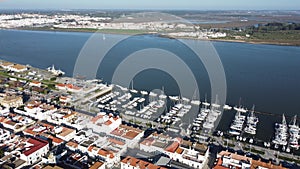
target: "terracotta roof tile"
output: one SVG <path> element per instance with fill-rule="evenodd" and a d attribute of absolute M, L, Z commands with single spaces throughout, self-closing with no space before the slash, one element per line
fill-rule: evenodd
<path fill-rule="evenodd" d="M 125 145 L 125 143 L 121 141 L 111 138 L 108 139 L 108 140 L 113 143 L 116 144 L 121 145 Z"/>
<path fill-rule="evenodd" d="M 31 154 L 44 147 L 48 145 L 48 142 L 45 141 L 40 139 L 34 138 L 35 139 L 31 138 L 26 141 L 31 144 L 33 145 L 29 147 L 28 148 L 28 149 L 22 152 L 25 156 L 29 156 Z"/>
<path fill-rule="evenodd" d="M 154 165 L 154 164 L 138 159 L 130 156 L 128 156 L 122 160 L 120 161 L 125 164 L 129 164 L 134 167 L 137 167 L 141 169 L 166 169 L 166 168 Z"/>
<path fill-rule="evenodd" d="M 108 151 L 104 149 L 100 149 L 98 152 L 98 154 L 104 157 L 110 156 L 108 157 L 110 158 L 114 158 L 114 154 L 110 151 Z"/>
<path fill-rule="evenodd" d="M 113 121 L 109 120 L 104 123 L 104 124 L 108 126 L 112 124 L 112 122 Z"/>
<path fill-rule="evenodd" d="M 89 169 L 97 169 L 103 165 L 104 163 L 97 161 L 99 162 L 94 163 Z"/>
<path fill-rule="evenodd" d="M 271 163 L 267 163 L 257 160 L 252 160 L 251 165 L 251 169 L 255 169 L 259 167 L 258 166 L 270 169 L 288 169 L 284 167 L 283 167 L 280 165 L 275 165 L 270 162 Z"/>
<path fill-rule="evenodd" d="M 78 144 L 72 141 L 69 141 L 66 145 L 73 148 L 77 148 L 78 146 Z"/>
<path fill-rule="evenodd" d="M 175 141 L 164 150 L 174 153 L 179 146 L 179 143 L 176 141 Z"/>
<path fill-rule="evenodd" d="M 221 158 L 219 158 L 217 164 L 212 168 L 215 169 L 229 169 L 227 167 L 223 167 L 222 164 L 223 162 Z"/>
<path fill-rule="evenodd" d="M 178 154 L 182 154 L 183 150 L 182 148 L 178 147 L 176 150 L 177 155 Z"/>
<path fill-rule="evenodd" d="M 92 123 L 95 123 L 100 119 L 104 117 L 103 115 L 100 115 L 93 117 L 91 120 Z"/>
<path fill-rule="evenodd" d="M 126 132 L 126 133 L 123 137 L 130 139 L 134 139 L 139 133 L 138 133 L 134 131 L 130 131 Z"/>

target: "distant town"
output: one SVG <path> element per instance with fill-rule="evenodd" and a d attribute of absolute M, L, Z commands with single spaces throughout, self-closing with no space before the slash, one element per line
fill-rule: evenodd
<path fill-rule="evenodd" d="M 287 45 L 291 45 L 300 46 L 299 38 L 300 36 L 299 14 L 295 11 L 221 11 L 217 12 L 211 11 L 164 11 L 160 12 L 134 11 L 50 11 L 5 11 L 0 14 L 0 28 L 5 29 L 16 29 L 52 31 L 67 31 L 94 32 L 116 34 L 142 34 L 146 33 L 157 34 L 177 38 L 202 39 L 225 41 L 268 44 Z"/>
<path fill-rule="evenodd" d="M 53 15 L 24 13 L 20 13 L 16 14 L 4 14 L 0 15 L 0 24 L 2 28 L 10 29 L 17 28 L 42 28 L 50 30 L 62 30 L 67 29 L 76 31 L 95 31 L 97 30 L 116 31 L 116 33 L 137 33 L 146 32 L 150 33 L 167 32 L 171 32 L 164 35 L 169 35 L 173 37 L 187 37 L 204 39 L 213 38 L 222 38 L 226 37 L 226 33 L 218 32 L 211 30 L 201 30 L 199 26 L 198 27 L 188 23 L 180 23 L 180 20 L 176 21 L 176 20 L 166 24 L 166 20 L 158 21 L 148 21 L 147 18 L 143 21 L 135 22 L 137 19 L 130 16 L 124 16 L 119 19 L 114 20 L 110 17 L 100 17 L 84 15 L 66 14 L 57 14 Z"/>

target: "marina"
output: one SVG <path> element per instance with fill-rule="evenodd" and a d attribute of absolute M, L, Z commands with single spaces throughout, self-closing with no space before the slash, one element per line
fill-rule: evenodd
<path fill-rule="evenodd" d="M 255 111 L 255 106 L 253 105 L 252 109 L 247 109 L 241 106 L 220 105 L 219 106 L 217 96 L 215 102 L 209 103 L 206 99 L 200 103 L 198 107 L 197 104 L 193 104 L 194 99 L 183 98 L 180 96 L 167 96 L 161 93 L 152 91 L 150 92 L 137 90 L 133 92 L 125 87 L 114 85 L 112 92 L 104 97 L 98 98 L 97 101 L 100 111 L 117 112 L 122 115 L 126 116 L 127 122 L 133 123 L 140 125 L 151 124 L 163 129 L 172 135 L 184 135 L 199 142 L 205 142 L 214 133 L 221 137 L 226 135 L 233 139 L 249 144 L 258 145 L 268 148 L 273 148 L 274 150 L 283 151 L 287 153 L 293 152 L 294 153 L 298 151 L 299 147 L 299 127 L 297 123 L 297 116 L 295 116 L 289 125 L 286 122 L 285 116 L 282 114 L 282 123 L 276 123 L 274 127 L 274 139 L 269 141 L 262 141 L 256 137 L 256 133 L 263 132 L 256 129 L 260 122 L 258 115 L 262 113 Z M 220 118 L 222 110 L 223 113 L 236 112 L 228 131 L 214 130 L 219 125 L 215 123 Z M 183 119 L 188 115 L 195 114 L 193 119 L 185 120 Z M 264 114 L 269 116 L 271 114 Z M 197 107 L 198 109 L 193 109 Z"/>
<path fill-rule="evenodd" d="M 192 103 L 193 99 L 183 98 L 180 96 L 168 96 L 153 92 L 149 92 L 149 96 L 141 94 L 141 95 L 134 97 L 130 94 L 125 94 L 119 97 L 115 103 L 124 101 L 123 97 L 127 96 L 127 103 L 123 104 L 122 109 L 117 109 L 117 111 L 126 115 L 128 122 L 134 122 L 135 124 L 142 125 L 142 123 L 151 123 L 152 125 L 156 124 L 158 127 L 162 128 L 172 135 L 177 135 L 179 133 L 199 142 L 205 142 L 211 136 L 215 134 L 220 137 L 224 136 L 245 143 L 252 145 L 257 145 L 268 148 L 272 148 L 276 151 L 282 151 L 288 153 L 299 153 L 299 126 L 297 123 L 297 116 L 295 116 L 288 126 L 284 115 L 282 115 L 282 123 L 276 123 L 274 127 L 274 139 L 269 141 L 262 141 L 256 137 L 256 134 L 264 131 L 258 131 L 257 126 L 261 123 L 257 115 L 261 113 L 255 111 L 255 106 L 253 105 L 252 109 L 247 109 L 241 106 L 219 105 L 217 98 L 215 102 L 210 103 L 205 100 L 201 103 L 197 110 L 193 109 L 195 105 Z M 215 123 L 221 114 L 221 110 L 225 113 L 229 113 L 231 107 L 235 113 L 233 120 L 228 131 L 215 130 L 216 124 Z M 196 113 L 195 119 L 183 120 L 183 119 L 188 113 Z M 167 99 L 174 105 L 167 109 Z M 127 92 L 131 90 L 123 90 Z M 137 93 L 141 93 L 139 90 Z"/>

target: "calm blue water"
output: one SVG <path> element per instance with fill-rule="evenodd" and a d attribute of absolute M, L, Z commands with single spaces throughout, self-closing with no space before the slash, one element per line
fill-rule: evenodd
<path fill-rule="evenodd" d="M 288 116 L 292 116 L 296 114 L 300 115 L 300 47 L 284 46 L 247 44 L 243 43 L 213 42 L 213 43 L 219 54 L 225 70 L 227 81 L 227 103 L 233 105 L 237 105 L 241 99 L 244 106 L 250 109 L 254 103 L 257 111 L 274 113 L 280 115 L 284 113 Z M 44 68 L 48 67 L 53 64 L 64 71 L 71 76 L 77 56 L 85 43 L 92 34 L 88 33 L 56 32 L 16 31 L 12 30 L 0 30 L 0 58 L 6 60 L 23 64 L 29 64 L 35 67 Z M 114 68 L 119 62 L 116 56 L 144 45 L 163 45 L 173 51 L 185 54 L 183 59 L 190 63 L 191 69 L 197 76 L 198 83 L 201 83 L 200 93 L 207 93 L 209 97 L 210 86 L 207 74 L 202 64 L 195 62 L 188 51 L 184 51 L 180 48 L 173 48 L 174 40 L 150 36 L 137 37 L 133 40 L 120 47 L 117 51 L 112 52 L 110 57 L 105 58 L 105 63 L 98 72 L 98 77 L 107 81 L 111 80 L 111 74 Z M 134 84 L 136 88 L 149 90 L 164 87 L 167 94 L 177 94 L 178 87 L 173 78 L 167 73 L 152 69 L 154 70 L 143 71 L 134 78 Z M 273 123 L 280 120 L 280 116 L 265 116 L 261 115 L 260 119 L 259 128 L 269 132 L 273 132 Z M 229 112 L 224 112 L 231 114 L 223 118 L 224 123 L 220 125 L 223 128 L 227 128 L 233 114 Z M 264 133 L 259 133 L 258 137 L 264 138 Z M 107 35 L 106 38 L 110 36 L 123 36 L 121 35 Z"/>

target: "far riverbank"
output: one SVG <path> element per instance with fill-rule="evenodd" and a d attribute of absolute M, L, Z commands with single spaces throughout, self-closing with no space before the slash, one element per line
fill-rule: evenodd
<path fill-rule="evenodd" d="M 8 29 L 6 30 L 22 30 L 39 31 L 43 31 L 64 32 L 77 32 L 96 33 L 94 32 L 100 33 L 107 34 L 126 35 L 149 34 L 159 34 L 162 32 L 154 32 L 143 30 L 131 30 L 111 29 L 103 29 L 83 28 L 63 28 L 55 29 L 46 27 L 40 28 L 34 28 L 24 27 L 26 28 L 22 28 Z M 171 38 L 185 39 L 198 40 L 207 40 L 212 41 L 231 42 L 239 43 L 260 44 L 271 45 L 286 46 L 300 46 L 300 40 L 273 40 L 253 39 L 228 39 L 222 38 L 206 39 L 202 39 L 191 37 L 183 37 L 171 36 L 163 35 L 160 37 Z"/>

